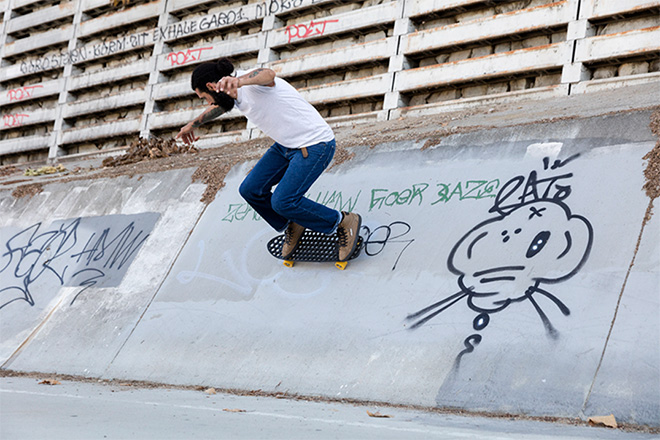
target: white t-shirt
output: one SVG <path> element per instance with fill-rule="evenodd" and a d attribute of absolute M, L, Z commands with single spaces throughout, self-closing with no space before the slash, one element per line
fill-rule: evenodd
<path fill-rule="evenodd" d="M 304 99 L 296 89 L 283 79 L 276 77 L 274 87 L 256 85 L 244 86 L 237 90 L 236 106 L 246 117 L 262 131 L 278 143 L 289 148 L 302 148 L 322 142 L 328 142 L 335 138 L 332 130 L 315 108 Z"/>

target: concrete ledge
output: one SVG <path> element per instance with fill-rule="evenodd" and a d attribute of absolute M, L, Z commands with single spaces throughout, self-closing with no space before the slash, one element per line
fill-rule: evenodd
<path fill-rule="evenodd" d="M 617 1 L 598 1 L 594 2 L 593 9 L 591 13 L 591 18 L 602 18 L 628 12 L 635 12 L 660 6 L 660 2 L 656 0 L 626 0 L 625 2 Z"/>
<path fill-rule="evenodd" d="M 63 106 L 62 113 L 62 117 L 67 118 L 116 109 L 120 109 L 124 107 L 139 105 L 144 103 L 146 99 L 146 90 L 143 88 L 138 88 L 126 92 L 105 96 L 101 98 L 84 101 L 77 101 L 68 103 Z"/>
<path fill-rule="evenodd" d="M 269 67 L 276 71 L 279 76 L 286 77 L 294 75 L 302 75 L 315 72 L 378 60 L 387 59 L 395 52 L 397 43 L 396 38 L 391 37 L 386 39 L 382 39 L 345 48 L 341 48 L 302 56 L 293 58 L 288 58 L 270 63 Z"/>
<path fill-rule="evenodd" d="M 68 164 L 77 164 L 81 160 L 86 161 L 100 158 L 104 159 L 107 157 L 116 157 L 125 153 L 129 146 L 123 146 L 121 147 L 109 148 L 97 151 L 85 151 L 87 152 L 69 154 L 57 157 L 57 162 L 65 165 Z"/>
<path fill-rule="evenodd" d="M 151 114 L 149 118 L 148 127 L 150 130 L 174 127 L 180 127 L 191 121 L 202 112 L 202 108 L 191 108 L 168 112 L 160 112 Z M 233 110 L 218 117 L 215 121 L 220 121 L 240 118 L 241 119 L 246 119 L 238 110 L 234 109 Z"/>
<path fill-rule="evenodd" d="M 15 8 L 22 8 L 31 5 L 31 4 L 40 2 L 42 0 L 14 0 L 12 3 L 12 7 Z"/>
<path fill-rule="evenodd" d="M 406 7 L 408 16 L 413 17 L 419 16 L 450 9 L 458 7 L 465 7 L 476 4 L 483 3 L 483 0 L 412 0 L 408 0 Z"/>
<path fill-rule="evenodd" d="M 345 127 L 351 127 L 356 125 L 354 124 L 366 124 L 384 120 L 387 118 L 387 110 L 379 110 L 381 111 L 376 111 L 351 115 L 331 117 L 326 118 L 326 120 L 331 127 L 335 129 Z"/>
<path fill-rule="evenodd" d="M 73 1 L 69 1 L 25 15 L 13 19 L 8 22 L 6 32 L 9 34 L 22 30 L 28 29 L 36 25 L 42 25 L 67 17 L 73 16 L 75 13 L 75 8 L 77 3 Z"/>
<path fill-rule="evenodd" d="M 325 103 L 342 100 L 347 100 L 363 98 L 372 96 L 383 95 L 387 92 L 391 82 L 392 75 L 388 73 L 375 76 L 353 80 L 347 80 L 339 82 L 327 84 L 320 86 L 301 89 L 300 92 L 306 100 L 314 104 L 319 103 Z"/>
<path fill-rule="evenodd" d="M 171 81 L 155 84 L 153 87 L 153 98 L 155 101 L 185 97 L 189 97 L 193 98 L 196 97 L 195 93 L 191 90 L 190 81 L 188 80 L 181 80 L 177 81 Z"/>
<path fill-rule="evenodd" d="M 371 27 L 379 24 L 392 23 L 397 19 L 397 2 L 394 1 L 350 12 L 334 15 L 331 20 L 337 20 L 324 28 L 323 36 L 329 36 L 344 33 L 348 31 Z M 286 32 L 286 28 L 280 28 L 270 33 L 268 39 L 269 46 L 272 48 L 278 48 L 289 44 L 289 33 Z M 306 38 L 306 40 L 312 40 L 319 37 L 314 33 Z M 325 20 L 317 20 L 322 23 Z"/>
<path fill-rule="evenodd" d="M 660 95 L 660 72 L 623 77 L 618 77 L 606 79 L 588 81 L 575 84 L 572 88 L 572 93 L 587 93 L 624 87 L 650 83 L 652 84 L 656 84 L 656 92 Z"/>
<path fill-rule="evenodd" d="M 143 75 L 149 75 L 150 71 L 150 65 L 149 60 L 143 60 L 138 62 L 112 69 L 104 69 L 91 73 L 87 73 L 82 75 L 72 76 L 69 80 L 69 89 L 74 91 L 80 89 L 88 88 L 92 86 L 110 83 L 125 79 Z"/>
<path fill-rule="evenodd" d="M 160 10 L 162 0 L 147 3 L 115 13 L 111 15 L 106 15 L 82 22 L 78 28 L 78 37 L 88 37 L 117 27 L 124 26 L 151 18 L 158 17 Z"/>
<path fill-rule="evenodd" d="M 70 40 L 73 36 L 73 25 L 70 25 L 43 32 L 36 35 L 5 44 L 5 51 L 4 56 L 7 57 L 15 56 L 19 54 L 54 45 Z"/>
<path fill-rule="evenodd" d="M 576 61 L 583 62 L 590 62 L 655 52 L 660 51 L 660 26 L 638 30 L 633 30 L 616 34 L 588 37 L 582 40 L 577 40 L 576 55 Z"/>
<path fill-rule="evenodd" d="M 158 17 L 163 0 L 158 0 L 120 11 L 110 15 L 106 15 L 93 19 L 82 22 L 79 26 L 77 36 L 80 37 L 87 37 L 91 35 L 97 34 L 116 27 L 124 26 L 151 18 Z"/>
<path fill-rule="evenodd" d="M 238 7 L 233 5 L 202 17 L 198 17 L 167 24 L 162 30 L 164 31 L 163 40 L 167 42 L 175 41 L 179 37 L 176 31 L 171 36 L 167 30 L 177 27 L 191 29 L 185 36 L 201 36 L 208 33 L 232 27 L 237 22 L 243 23 L 255 21 L 255 11 L 258 6 L 255 3 Z M 168 14 L 177 11 L 176 7 L 172 5 L 168 5 Z M 185 7 L 183 9 L 193 6 L 199 6 L 199 2 Z M 219 6 L 215 2 L 213 6 Z"/>
<path fill-rule="evenodd" d="M 245 17 L 253 17 L 256 19 L 261 19 L 270 16 L 278 16 L 289 13 L 302 11 L 311 7 L 320 7 L 326 5 L 336 5 L 338 0 L 298 0 L 289 2 L 276 1 L 272 2 L 268 1 L 263 1 L 240 6 L 230 5 L 225 8 L 218 10 L 228 15 L 232 15 L 232 11 Z M 214 0 L 174 0 L 168 3 L 170 13 L 175 12 L 179 12 L 183 10 L 211 4 L 215 7 L 219 4 Z M 287 6 L 283 8 L 282 4 Z M 221 28 L 226 26 L 221 25 Z"/>
<path fill-rule="evenodd" d="M 410 117 L 419 117 L 441 113 L 462 111 L 467 109 L 482 108 L 486 106 L 495 106 L 512 103 L 538 100 L 568 95 L 568 85 L 557 85 L 545 87 L 530 89 L 514 92 L 489 95 L 424 105 L 400 108 L 392 110 L 391 118 Z"/>
<path fill-rule="evenodd" d="M 556 43 L 554 44 L 507 52 L 476 58 L 401 71 L 397 74 L 395 82 L 395 89 L 402 92 L 409 91 L 420 88 L 430 88 L 460 82 L 466 82 L 475 78 L 485 79 L 492 76 L 512 75 L 537 70 L 561 67 L 566 54 L 569 49 L 565 43 Z"/>
<path fill-rule="evenodd" d="M 110 57 L 114 57 L 140 49 L 148 48 L 154 46 L 152 35 L 146 31 L 105 40 L 100 43 L 86 45 L 85 48 L 87 54 L 87 58 L 82 58 L 73 63 L 74 65 L 79 64 L 85 64 L 95 60 L 99 60 Z"/>
<path fill-rule="evenodd" d="M 2 117 L 4 123 L 0 127 L 0 131 L 3 131 L 16 128 L 18 126 L 30 126 L 56 120 L 57 113 L 57 108 L 47 108 L 45 109 L 41 109 L 29 111 L 23 111 L 11 114 L 4 114 Z"/>
<path fill-rule="evenodd" d="M 571 20 L 569 3 L 565 2 L 553 3 L 534 8 L 521 10 L 467 22 L 417 32 L 405 35 L 401 37 L 402 53 L 409 54 L 423 52 L 429 50 L 463 44 L 508 35 L 567 24 Z"/>
<path fill-rule="evenodd" d="M 85 12 L 90 10 L 95 9 L 106 6 L 107 4 L 108 3 L 104 1 L 106 0 L 80 0 L 81 8 Z"/>
<path fill-rule="evenodd" d="M 168 9 L 169 7 L 170 12 L 175 12 L 195 6 L 202 4 L 215 3 L 211 0 L 205 0 L 201 1 L 197 0 L 174 0 L 169 3 Z"/>
<path fill-rule="evenodd" d="M 0 93 L 0 107 L 21 102 L 29 102 L 33 100 L 55 95 L 59 95 L 64 86 L 65 82 L 64 77 L 59 79 L 13 89 Z"/>
<path fill-rule="evenodd" d="M 54 138 L 52 134 L 41 136 L 26 136 L 19 138 L 0 141 L 0 154 L 7 155 L 43 149 L 48 149 Z"/>
<path fill-rule="evenodd" d="M 21 67 L 20 63 L 16 63 L 9 66 L 4 67 L 0 67 L 0 77 L 10 80 L 28 75 L 21 71 Z"/>
<path fill-rule="evenodd" d="M 140 128 L 140 118 L 133 119 L 114 121 L 104 124 L 100 124 L 88 127 L 63 130 L 62 137 L 62 144 L 67 144 L 105 138 L 134 133 L 138 133 Z"/>
<path fill-rule="evenodd" d="M 216 60 L 221 57 L 230 57 L 251 52 L 258 53 L 259 49 L 260 38 L 258 34 L 254 34 L 229 41 L 225 41 L 211 45 L 187 49 L 186 51 L 172 52 L 160 55 L 157 61 L 158 71 L 166 72 L 175 69 L 179 69 L 181 65 L 192 65 L 204 62 Z"/>
<path fill-rule="evenodd" d="M 225 145 L 247 141 L 251 138 L 250 134 L 250 130 L 238 130 L 224 133 L 201 136 L 199 140 L 194 144 L 201 149 L 214 148 Z"/>

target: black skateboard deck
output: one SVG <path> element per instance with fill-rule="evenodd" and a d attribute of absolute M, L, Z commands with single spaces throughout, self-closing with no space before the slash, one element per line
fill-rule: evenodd
<path fill-rule="evenodd" d="M 358 236 L 358 240 L 354 251 L 345 262 L 339 261 L 338 254 L 338 239 L 337 234 L 328 235 L 310 230 L 305 230 L 296 249 L 293 254 L 286 259 L 282 257 L 282 245 L 284 241 L 284 235 L 279 235 L 273 238 L 268 242 L 267 247 L 270 253 L 276 258 L 283 260 L 285 266 L 292 267 L 296 261 L 313 262 L 334 262 L 336 267 L 342 270 L 346 267 L 348 261 L 357 258 L 362 250 L 363 240 L 361 236 Z"/>

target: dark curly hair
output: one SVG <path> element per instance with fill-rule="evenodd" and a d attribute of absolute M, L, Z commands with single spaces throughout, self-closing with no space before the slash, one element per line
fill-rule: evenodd
<path fill-rule="evenodd" d="M 194 69 L 191 76 L 191 86 L 193 90 L 197 90 L 209 93 L 213 99 L 216 105 L 220 106 L 226 111 L 232 110 L 234 104 L 234 99 L 224 93 L 213 90 L 209 90 L 206 85 L 209 82 L 217 82 L 222 78 L 231 75 L 234 71 L 234 67 L 230 60 L 226 58 L 222 58 L 215 62 L 209 62 L 201 64 Z"/>

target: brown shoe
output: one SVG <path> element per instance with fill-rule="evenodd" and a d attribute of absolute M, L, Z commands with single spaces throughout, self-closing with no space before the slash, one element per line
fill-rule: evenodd
<path fill-rule="evenodd" d="M 291 256 L 297 248 L 299 241 L 305 230 L 303 226 L 290 222 L 284 234 L 285 235 L 285 239 L 282 246 L 282 257 L 287 258 Z"/>
<path fill-rule="evenodd" d="M 344 216 L 337 229 L 337 233 L 339 241 L 338 246 L 338 257 L 339 261 L 345 261 L 352 255 L 355 250 L 357 243 L 362 220 L 360 215 L 353 213 L 342 212 L 343 216 Z"/>

